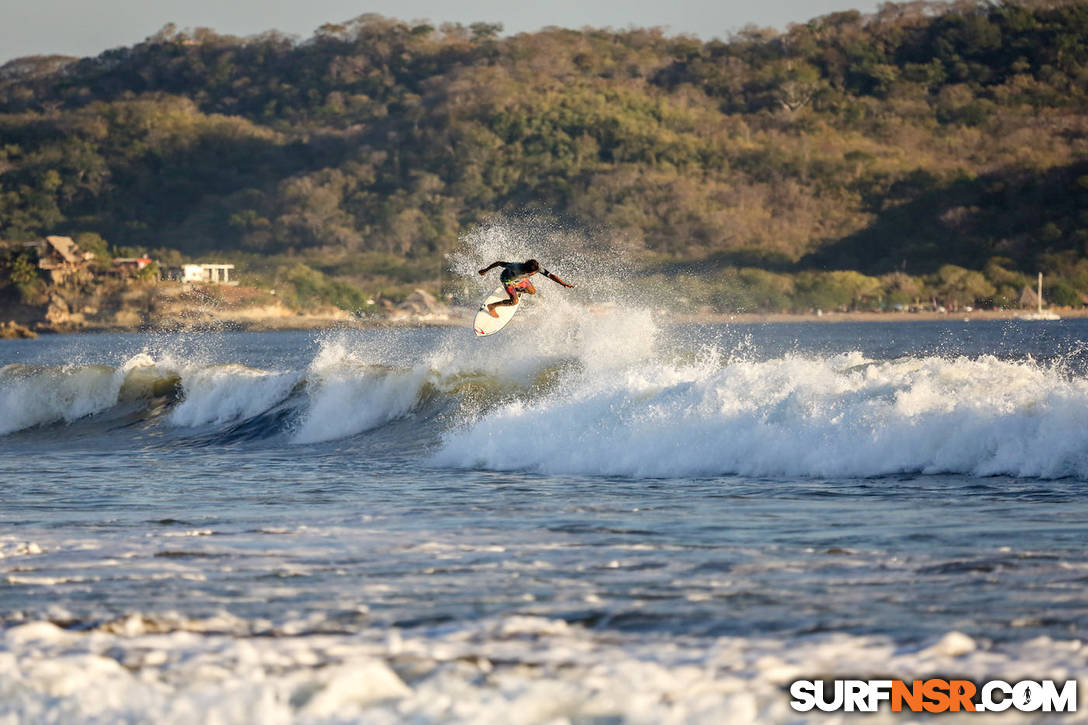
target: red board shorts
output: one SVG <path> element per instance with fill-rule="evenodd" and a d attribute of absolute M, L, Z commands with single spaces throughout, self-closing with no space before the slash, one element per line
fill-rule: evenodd
<path fill-rule="evenodd" d="M 532 287 L 532 284 L 528 278 L 527 278 L 506 284 L 504 288 L 507 293 L 513 298 L 517 298 L 519 293 L 524 291 Z"/>

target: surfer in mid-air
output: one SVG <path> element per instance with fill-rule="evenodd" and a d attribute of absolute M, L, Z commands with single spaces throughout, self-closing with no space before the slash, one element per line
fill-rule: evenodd
<path fill-rule="evenodd" d="M 485 268 L 480 269 L 478 273 L 482 276 L 495 267 L 503 267 L 500 279 L 509 298 L 489 304 L 486 308 L 488 313 L 495 318 L 499 316 L 494 307 L 516 305 L 519 301 L 519 293 L 536 294 L 536 290 L 529 277 L 538 272 L 557 283 L 567 288 L 574 287 L 549 271 L 542 269 L 536 259 L 530 259 L 523 263 L 513 263 L 497 261 Z"/>

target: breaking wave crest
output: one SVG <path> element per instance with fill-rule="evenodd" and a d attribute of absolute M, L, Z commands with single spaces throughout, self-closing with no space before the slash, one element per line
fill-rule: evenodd
<path fill-rule="evenodd" d="M 866 477 L 908 472 L 1045 477 L 1088 477 L 1088 381 L 1030 362 L 1007 362 L 989 356 L 977 359 L 928 357 L 875 362 L 854 353 L 825 358 L 785 357 L 768 361 L 712 360 L 694 364 L 634 365 L 615 374 L 571 376 L 553 393 L 530 407 L 504 404 L 448 433 L 435 461 L 444 465 L 505 470 L 531 468 L 542 472 L 664 477 L 733 474 L 761 476 Z"/>
<path fill-rule="evenodd" d="M 408 413 L 419 403 L 429 372 L 423 365 L 406 371 L 371 365 L 338 342 L 323 348 L 308 369 L 307 388 L 308 401 L 305 411 L 292 435 L 292 441 L 299 443 L 312 443 L 343 438 L 370 430 Z"/>
<path fill-rule="evenodd" d="M 162 392 L 155 387 L 171 388 L 176 380 L 176 375 L 169 371 L 161 370 L 149 356 L 140 353 L 117 368 L 99 365 L 52 367 L 11 364 L 0 370 L 0 436 L 28 428 L 60 422 L 68 423 L 105 411 L 127 400 Z"/>
<path fill-rule="evenodd" d="M 298 374 L 264 371 L 233 364 L 197 368 L 181 376 L 181 401 L 169 414 L 168 419 L 173 425 L 193 427 L 210 424 L 222 424 L 234 420 L 247 419 L 264 412 L 287 397 L 299 380 Z"/>
<path fill-rule="evenodd" d="M 754 476 L 864 477 L 903 473 L 952 473 L 1038 477 L 1088 477 L 1088 380 L 1059 367 L 1026 360 L 927 356 L 875 362 L 856 352 L 825 357 L 789 355 L 767 360 L 745 359 L 710 348 L 687 358 L 639 349 L 624 353 L 576 335 L 565 343 L 582 351 L 578 357 L 561 358 L 512 335 L 512 370 L 504 370 L 502 352 L 457 361 L 444 346 L 410 367 L 378 363 L 343 336 L 324 342 L 308 367 L 298 370 L 261 370 L 239 365 L 184 365 L 140 354 L 118 366 L 35 367 L 12 365 L 0 370 L 0 433 L 73 425 L 109 427 L 111 409 L 140 410 L 147 421 L 184 441 L 185 431 L 200 429 L 212 437 L 246 420 L 264 425 L 250 438 L 274 438 L 290 444 L 311 444 L 360 436 L 406 418 L 427 430 L 435 444 L 419 451 L 418 439 L 404 440 L 404 455 L 426 455 L 434 466 L 504 470 L 535 470 L 548 473 L 663 477 L 735 474 Z"/>

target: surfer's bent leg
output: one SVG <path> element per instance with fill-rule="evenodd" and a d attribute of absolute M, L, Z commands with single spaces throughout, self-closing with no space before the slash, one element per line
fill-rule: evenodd
<path fill-rule="evenodd" d="M 502 300 L 489 304 L 487 307 L 488 312 L 494 317 L 499 316 L 494 312 L 494 308 L 500 306 L 509 306 L 518 304 L 519 299 L 516 287 L 512 285 L 508 285 L 505 290 L 511 296 L 506 300 Z"/>

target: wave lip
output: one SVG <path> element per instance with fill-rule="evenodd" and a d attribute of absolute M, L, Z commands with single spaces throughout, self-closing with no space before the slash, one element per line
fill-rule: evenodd
<path fill-rule="evenodd" d="M 98 365 L 39 367 L 14 364 L 0 369 L 0 435 L 5 435 L 29 428 L 63 421 L 69 423 L 104 411 L 118 404 L 126 390 L 142 388 L 145 381 L 173 376 L 171 372 L 159 369 L 154 360 L 142 352 L 116 368 Z"/>
<path fill-rule="evenodd" d="M 428 378 L 428 368 L 419 365 L 407 371 L 371 364 L 338 344 L 322 348 L 307 372 L 307 401 L 304 412 L 294 428 L 291 439 L 295 443 L 315 443 L 348 437 L 370 430 L 407 414 L 418 405 Z"/>
<path fill-rule="evenodd" d="M 442 449 L 433 458 L 440 465 L 508 470 L 533 469 L 549 473 L 663 477 L 734 474 L 758 476 L 871 477 L 905 472 L 1088 478 L 1088 382 L 1032 363 L 1008 363 L 989 357 L 975 359 L 912 358 L 876 363 L 854 353 L 823 359 L 789 357 L 763 362 L 646 366 L 628 369 L 620 376 L 583 375 L 558 386 L 558 392 L 532 406 L 503 406 L 446 435 Z"/>
<path fill-rule="evenodd" d="M 183 399 L 169 414 L 168 419 L 173 425 L 189 427 L 248 419 L 268 410 L 285 399 L 299 381 L 298 373 L 270 372 L 233 364 L 197 368 L 183 373 L 181 379 Z"/>

